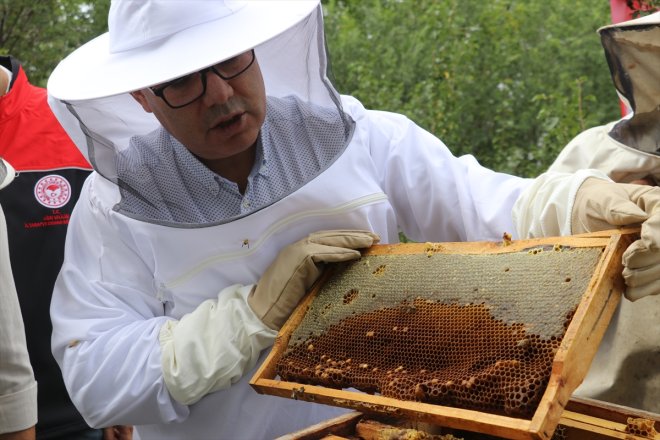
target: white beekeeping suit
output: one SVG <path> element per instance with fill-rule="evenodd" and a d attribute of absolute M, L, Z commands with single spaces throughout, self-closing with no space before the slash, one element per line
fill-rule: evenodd
<path fill-rule="evenodd" d="M 442 141 L 399 114 L 367 109 L 355 98 L 338 94 L 329 79 L 321 3 L 317 0 L 112 0 L 108 32 L 79 47 L 59 64 L 48 81 L 49 102 L 55 115 L 94 168 L 83 189 L 68 226 L 64 263 L 53 292 L 50 315 L 53 323 L 52 349 L 74 403 L 91 426 L 134 425 L 137 439 L 269 439 L 310 425 L 338 413 L 336 408 L 257 394 L 248 383 L 258 364 L 266 357 L 280 326 L 321 270 L 315 265 L 360 256 L 358 250 L 378 240 L 395 244 L 400 230 L 416 241 L 500 240 L 504 231 L 522 236 L 560 234 L 651 220 L 650 233 L 660 229 L 660 212 L 640 209 L 639 202 L 660 204 L 660 192 L 621 187 L 594 169 L 572 174 L 550 173 L 533 180 L 497 173 L 481 166 L 472 156 L 454 157 Z M 638 240 L 629 265 L 635 275 L 640 261 L 660 271 L 660 255 L 653 239 Z M 644 281 L 627 293 L 657 294 L 660 287 Z M 595 206 L 582 203 L 585 198 L 603 202 Z M 610 188 L 618 197 L 600 197 Z"/>
<path fill-rule="evenodd" d="M 554 171 L 571 172 L 584 168 L 600 169 L 616 182 L 631 183 L 643 182 L 656 185 L 660 182 L 660 12 L 645 17 L 604 27 L 599 30 L 614 84 L 619 95 L 626 101 L 633 112 L 620 120 L 586 130 L 574 138 L 562 151 L 548 170 Z M 608 330 L 586 378 L 575 394 L 660 413 L 660 296 L 649 296 L 634 302 L 623 299 Z"/>

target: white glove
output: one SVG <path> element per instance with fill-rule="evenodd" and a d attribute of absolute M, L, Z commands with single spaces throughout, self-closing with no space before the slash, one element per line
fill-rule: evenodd
<path fill-rule="evenodd" d="M 577 193 L 572 213 L 572 223 L 573 233 L 589 232 L 642 223 L 640 239 L 631 244 L 623 255 L 623 274 L 627 287 L 625 295 L 629 300 L 634 301 L 643 297 L 660 293 L 660 188 L 651 186 L 613 183 L 608 181 L 590 178 L 584 181 Z"/>
<path fill-rule="evenodd" d="M 252 312 L 247 304 L 247 297 L 253 285 L 243 286 L 235 285 L 222 290 L 218 295 L 218 300 L 208 300 L 199 305 L 193 312 L 185 315 L 178 321 L 174 320 L 168 321 L 161 327 L 159 337 L 161 349 L 161 365 L 166 386 L 171 396 L 177 401 L 186 405 L 194 404 L 206 394 L 219 390 L 228 388 L 242 377 L 244 373 L 254 367 L 262 350 L 272 345 L 276 336 L 276 332 L 266 327 Z"/>
<path fill-rule="evenodd" d="M 257 316 L 268 326 L 273 329 L 280 329 L 300 300 L 322 272 L 322 263 L 347 261 L 361 257 L 360 252 L 354 249 L 366 248 L 379 241 L 379 237 L 375 234 L 367 231 L 344 230 L 314 232 L 306 238 L 284 248 L 264 274 L 248 298 L 248 302 Z"/>
<path fill-rule="evenodd" d="M 590 177 L 597 177 L 608 180 L 606 175 L 596 170 L 580 170 L 574 173 L 548 172 L 542 174 L 536 178 L 531 180 L 531 184 L 520 194 L 512 209 L 512 216 L 518 237 L 525 238 L 558 236 L 571 234 L 571 213 L 577 193 L 585 180 Z"/>
<path fill-rule="evenodd" d="M 255 366 L 262 350 L 272 345 L 278 329 L 321 273 L 321 263 L 345 261 L 358 258 L 361 253 L 355 249 L 368 247 L 379 240 L 377 235 L 366 231 L 323 231 L 311 234 L 306 238 L 284 248 L 264 274 L 256 286 L 231 286 L 220 292 L 217 300 L 208 300 L 199 305 L 194 311 L 182 317 L 179 321 L 170 320 L 160 328 L 159 338 L 161 349 L 161 365 L 166 386 L 171 396 L 177 401 L 186 405 L 194 404 L 206 394 L 229 387 Z"/>
<path fill-rule="evenodd" d="M 513 207 L 512 215 L 519 237 L 533 237 L 575 234 L 641 224 L 641 239 L 633 243 L 623 254 L 623 276 L 627 286 L 626 297 L 633 301 L 646 296 L 660 293 L 660 192 L 660 188 L 640 185 L 614 183 L 601 172 L 594 170 L 580 170 L 573 174 L 547 172 L 534 179 L 529 187 L 520 196 Z"/>

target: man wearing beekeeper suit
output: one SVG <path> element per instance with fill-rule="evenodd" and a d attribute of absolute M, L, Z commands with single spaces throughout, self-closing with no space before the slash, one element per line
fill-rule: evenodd
<path fill-rule="evenodd" d="M 552 171 L 573 172 L 582 168 L 595 168 L 604 172 L 616 182 L 641 183 L 657 186 L 660 173 L 660 12 L 648 16 L 601 28 L 599 32 L 615 87 L 632 112 L 622 119 L 584 131 L 569 143 L 550 167 Z M 660 305 L 660 296 L 654 295 L 638 301 L 623 300 L 612 320 L 586 378 L 575 394 L 660 413 Z"/>
<path fill-rule="evenodd" d="M 94 167 L 70 222 L 65 261 L 55 289 L 51 310 L 54 328 L 52 344 L 70 394 L 87 421 L 94 426 L 134 425 L 136 438 L 267 439 L 314 424 L 338 413 L 335 408 L 256 394 L 248 384 L 254 369 L 267 353 L 278 330 L 326 263 L 357 258 L 360 250 L 376 242 L 397 243 L 399 231 L 417 241 L 457 241 L 500 238 L 506 230 L 519 237 L 576 233 L 644 222 L 645 237 L 632 245 L 625 258 L 630 295 L 648 295 L 660 291 L 653 283 L 635 281 L 640 268 L 660 270 L 657 248 L 660 189 L 614 184 L 600 171 L 544 175 L 536 179 L 524 179 L 483 169 L 472 156 L 454 157 L 442 142 L 401 115 L 365 109 L 355 98 L 339 95 L 328 78 L 322 11 L 319 1 L 114 1 L 109 14 L 109 32 L 87 43 L 63 60 L 48 82 L 51 106 L 65 128 Z"/>

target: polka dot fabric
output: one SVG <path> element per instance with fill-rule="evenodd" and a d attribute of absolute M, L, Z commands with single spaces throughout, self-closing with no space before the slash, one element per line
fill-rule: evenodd
<path fill-rule="evenodd" d="M 118 158 L 119 185 L 122 198 L 117 208 L 121 212 L 132 217 L 163 224 L 203 225 L 230 221 L 276 202 L 304 185 L 330 166 L 343 151 L 350 138 L 351 123 L 347 123 L 336 109 L 312 106 L 292 97 L 287 99 L 269 98 L 266 117 L 257 145 L 257 159 L 249 176 L 245 193 L 241 195 L 236 184 L 212 172 L 168 132 L 161 128 L 147 135 L 132 137 L 130 145 Z"/>

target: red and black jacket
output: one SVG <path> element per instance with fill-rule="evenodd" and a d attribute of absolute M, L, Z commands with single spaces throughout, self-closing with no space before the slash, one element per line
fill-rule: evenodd
<path fill-rule="evenodd" d="M 66 438 L 73 433 L 88 428 L 69 398 L 63 382 L 60 370 L 51 353 L 50 344 L 52 329 L 49 312 L 50 301 L 54 283 L 63 261 L 64 243 L 68 221 L 84 181 L 92 168 L 61 127 L 48 106 L 45 89 L 31 85 L 17 60 L 9 57 L 0 57 L 0 63 L 13 72 L 11 87 L 8 93 L 0 98 L 0 155 L 15 168 L 17 175 L 13 182 L 0 192 L 0 202 L 6 215 L 11 264 L 25 325 L 29 355 L 38 385 L 38 413 L 37 438 L 43 439 L 59 437 Z"/>

